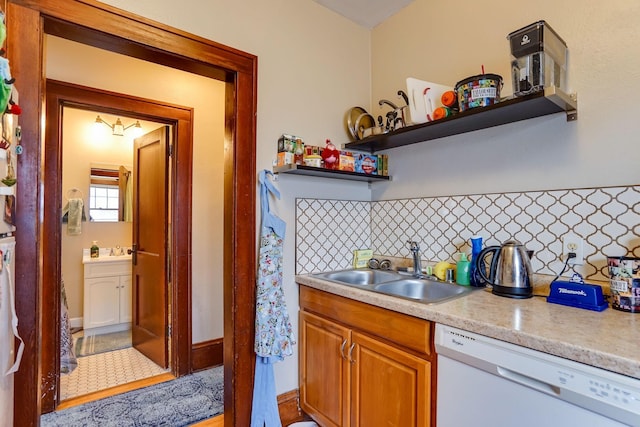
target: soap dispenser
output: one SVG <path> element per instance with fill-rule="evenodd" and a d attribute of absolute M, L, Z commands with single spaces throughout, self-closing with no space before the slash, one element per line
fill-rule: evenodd
<path fill-rule="evenodd" d="M 97 241 L 92 241 L 92 245 L 90 249 L 90 257 L 93 258 L 98 258 L 99 256 L 99 248 L 97 244 Z"/>
<path fill-rule="evenodd" d="M 460 252 L 460 257 L 456 265 L 456 283 L 460 285 L 469 286 L 470 284 L 470 262 L 467 257 L 466 253 Z"/>

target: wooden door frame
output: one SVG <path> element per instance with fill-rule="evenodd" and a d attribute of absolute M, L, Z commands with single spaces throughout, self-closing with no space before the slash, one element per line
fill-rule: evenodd
<path fill-rule="evenodd" d="M 172 223 L 179 225 L 171 228 L 171 253 L 189 252 L 191 231 L 191 201 L 193 126 L 193 109 L 127 95 L 54 80 L 47 79 L 45 84 L 46 108 L 46 128 L 44 158 L 44 214 L 42 247 L 44 254 L 42 299 L 50 303 L 42 305 L 42 341 L 41 345 L 42 389 L 42 413 L 51 412 L 57 408 L 60 371 L 59 345 L 60 341 L 60 319 L 61 247 L 62 225 L 59 218 L 63 195 L 62 182 L 62 141 L 65 137 L 62 133 L 63 108 L 70 107 L 144 120 L 149 120 L 173 126 L 173 141 L 176 153 L 171 159 L 172 178 L 171 212 L 175 214 L 178 205 L 190 210 L 186 219 L 172 218 Z M 177 271 L 171 287 L 172 300 L 177 302 L 171 305 L 172 332 L 170 368 L 175 377 L 191 373 L 191 300 L 179 299 L 177 295 L 191 295 L 190 276 L 180 276 L 182 271 L 171 265 L 171 271 Z M 190 271 L 190 264 L 186 271 Z"/>
<path fill-rule="evenodd" d="M 255 246 L 256 242 L 256 164 L 257 56 L 240 51 L 92 0 L 9 0 L 6 13 L 7 31 L 7 53 L 20 95 L 23 154 L 18 157 L 16 260 L 16 302 L 20 333 L 26 345 L 21 366 L 15 377 L 15 425 L 38 426 L 41 407 L 40 373 L 41 367 L 41 322 L 39 316 L 44 302 L 42 297 L 43 269 L 43 192 L 43 152 L 47 145 L 41 122 L 44 94 L 43 38 L 46 33 L 220 80 L 225 81 L 224 234 L 224 376 L 225 426 L 249 426 L 255 356 L 253 352 L 256 266 Z M 185 275 L 191 275 L 186 266 L 191 256 L 190 252 L 176 255 L 175 265 Z M 190 294 L 177 297 L 191 299 Z"/>

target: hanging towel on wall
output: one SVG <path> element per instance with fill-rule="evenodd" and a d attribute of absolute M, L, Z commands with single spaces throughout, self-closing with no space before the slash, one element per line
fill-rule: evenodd
<path fill-rule="evenodd" d="M 68 201 L 64 207 L 63 206 L 62 213 L 62 223 L 68 223 L 69 208 L 69 204 Z M 84 205 L 82 211 L 82 216 L 81 221 L 84 222 L 87 220 Z"/>
<path fill-rule="evenodd" d="M 282 427 L 278 412 L 273 364 L 292 354 L 295 339 L 286 306 L 282 284 L 282 267 L 283 245 L 286 228 L 285 222 L 270 212 L 269 197 L 272 193 L 276 198 L 280 198 L 280 193 L 267 177 L 273 173 L 264 169 L 259 175 L 261 210 L 261 228 L 257 285 L 255 331 L 255 344 L 256 360 L 251 427 Z"/>
<path fill-rule="evenodd" d="M 83 199 L 79 198 L 71 198 L 63 210 L 63 218 L 66 213 L 68 218 L 67 231 L 67 235 L 80 235 L 82 231 L 81 223 L 83 219 L 84 215 L 84 208 Z"/>

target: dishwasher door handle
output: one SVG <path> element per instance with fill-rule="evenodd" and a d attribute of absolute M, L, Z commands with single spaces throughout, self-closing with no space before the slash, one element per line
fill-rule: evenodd
<path fill-rule="evenodd" d="M 546 382 L 533 378 L 512 370 L 500 366 L 496 366 L 497 373 L 504 378 L 534 389 L 552 396 L 559 397 L 561 392 L 560 387 L 555 386 Z"/>

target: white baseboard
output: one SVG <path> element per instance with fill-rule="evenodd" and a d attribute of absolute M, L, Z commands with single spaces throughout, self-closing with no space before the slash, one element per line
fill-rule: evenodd
<path fill-rule="evenodd" d="M 69 319 L 69 323 L 71 328 L 79 328 L 83 326 L 83 319 L 82 317 L 78 317 L 76 318 L 71 318 Z"/>

